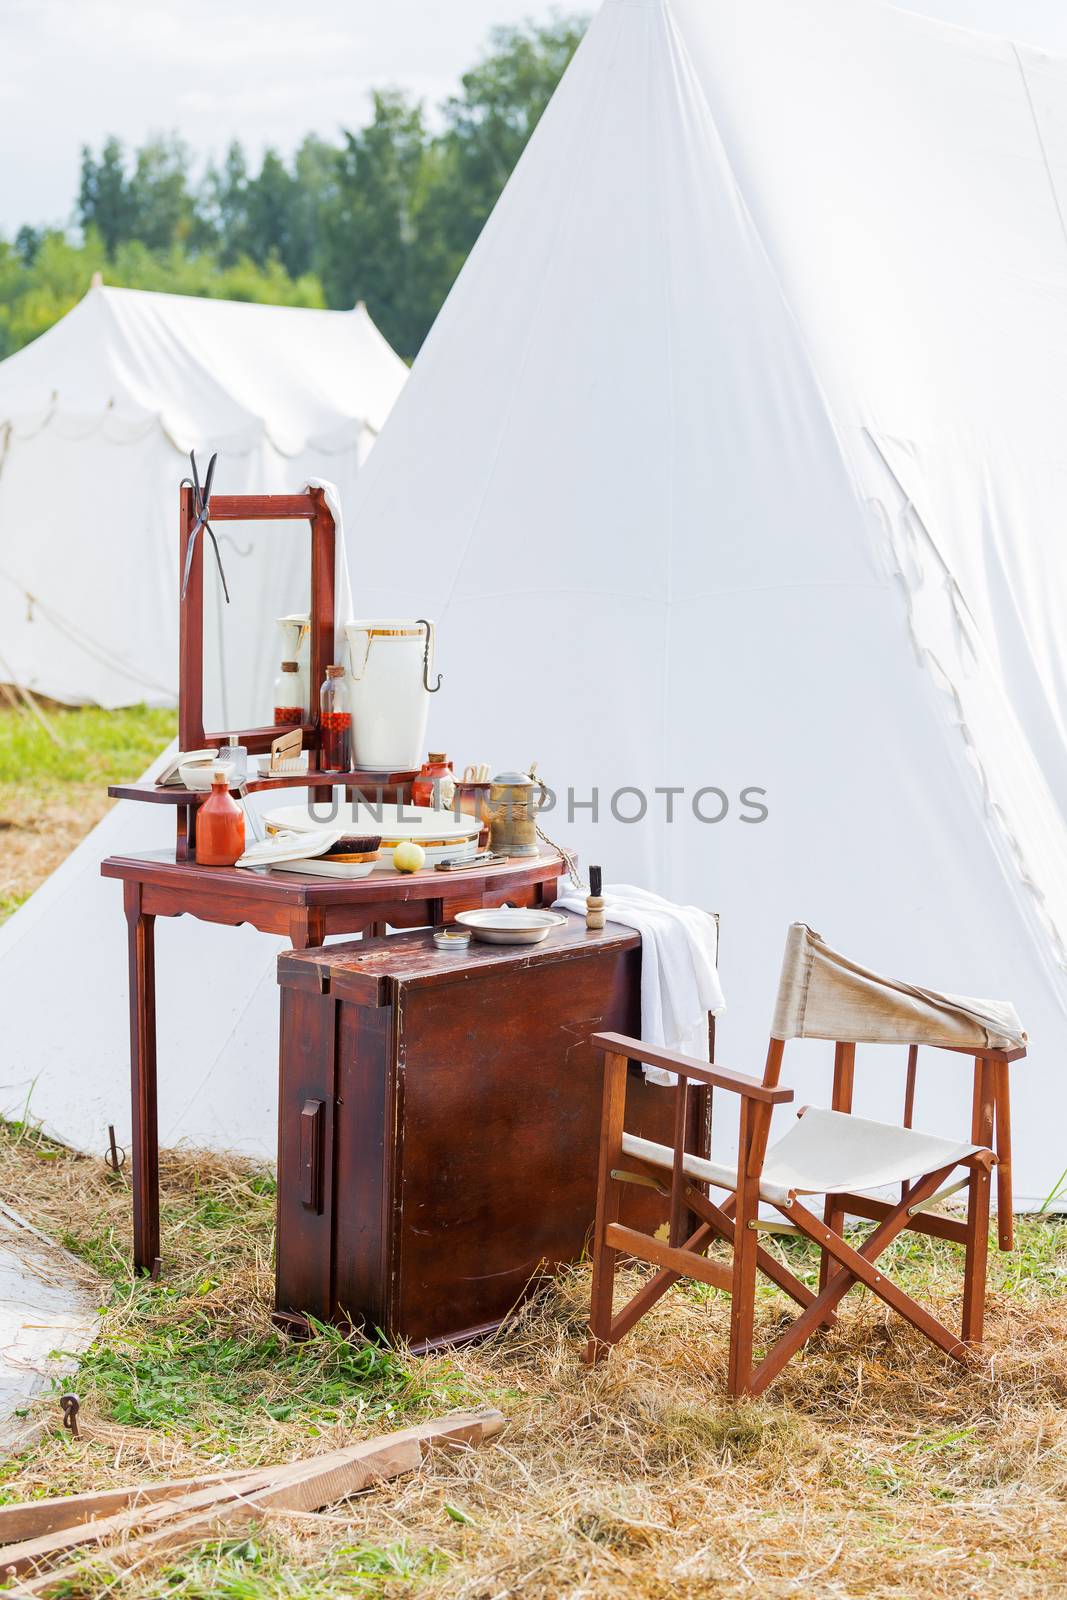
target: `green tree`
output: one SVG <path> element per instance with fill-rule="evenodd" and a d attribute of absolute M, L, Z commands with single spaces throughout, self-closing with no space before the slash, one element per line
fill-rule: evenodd
<path fill-rule="evenodd" d="M 337 147 L 309 134 L 290 160 L 268 148 L 254 174 L 239 142 L 193 186 L 188 151 L 176 137 L 154 137 L 129 157 L 113 136 L 96 153 L 83 147 L 76 211 L 84 241 L 75 245 L 61 231 L 23 227 L 12 245 L 0 240 L 0 355 L 9 353 L 48 327 L 80 298 L 98 270 L 108 283 L 180 293 L 347 308 L 362 298 L 392 344 L 406 357 L 414 357 L 581 38 L 584 21 L 559 14 L 548 24 L 495 30 L 486 55 L 462 78 L 461 91 L 441 108 L 440 132 L 431 131 L 421 106 L 396 91 L 374 95 L 371 120 Z"/>
<path fill-rule="evenodd" d="M 189 188 L 190 157 L 187 147 L 176 137 L 159 137 L 151 140 L 137 151 L 134 168 L 127 185 L 132 221 L 125 238 L 138 240 L 152 250 L 166 250 L 176 243 L 184 243 L 189 240 L 194 224 L 194 200 Z"/>
<path fill-rule="evenodd" d="M 443 141 L 446 159 L 442 167 L 441 220 L 450 253 L 461 262 L 468 254 L 508 180 L 585 31 L 586 19 L 574 16 L 557 16 L 549 24 L 499 28 L 491 34 L 491 52 L 461 80 L 461 94 L 448 100 L 444 108 L 446 128 Z"/>
<path fill-rule="evenodd" d="M 120 243 L 109 260 L 99 233 L 90 228 L 83 243 L 75 245 L 58 229 L 43 234 L 33 262 L 28 267 L 14 247 L 0 239 L 0 358 L 10 354 L 50 328 L 86 294 L 97 271 L 110 285 L 191 295 L 278 304 L 317 307 L 325 305 L 320 282 L 311 274 L 292 279 L 275 257 L 264 268 L 245 257 L 224 267 L 213 254 L 203 251 L 191 253 L 178 244 L 165 251 L 152 251 L 138 239 Z"/>
<path fill-rule="evenodd" d="M 105 142 L 98 161 L 87 146 L 82 147 L 80 184 L 77 205 L 78 217 L 83 230 L 95 229 L 109 254 L 123 240 L 132 236 L 134 212 L 127 181 L 123 148 L 119 140 L 113 136 Z"/>
<path fill-rule="evenodd" d="M 403 353 L 415 353 L 426 331 L 425 309 L 415 300 L 416 260 L 421 247 L 420 214 L 425 198 L 427 137 L 421 108 L 397 91 L 374 94 L 372 120 L 360 133 L 348 133 L 338 166 L 336 198 L 325 214 L 319 266 L 330 305 L 348 307 L 363 299 L 387 338 Z"/>
<path fill-rule="evenodd" d="M 135 154 L 132 171 L 128 171 L 122 145 L 114 136 L 105 142 L 98 160 L 88 147 L 83 147 L 77 213 L 83 230 L 96 229 L 109 256 L 127 240 L 138 239 L 152 249 L 164 249 L 189 239 L 194 227 L 195 207 L 189 188 L 189 152 L 177 137 L 157 137 L 144 144 Z"/>

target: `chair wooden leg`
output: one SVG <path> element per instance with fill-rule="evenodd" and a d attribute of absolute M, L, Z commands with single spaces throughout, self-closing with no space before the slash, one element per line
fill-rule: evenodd
<path fill-rule="evenodd" d="M 667 1267 L 658 1271 L 612 1319 L 608 1331 L 608 1345 L 617 1344 L 675 1283 L 681 1280 L 681 1275 Z M 715 1237 L 715 1230 L 709 1224 L 701 1224 L 679 1248 L 699 1255 Z M 601 1350 L 600 1355 L 607 1354 L 607 1345 Z"/>
<path fill-rule="evenodd" d="M 995 1126 L 995 1150 L 998 1158 L 997 1175 L 997 1202 L 998 1240 L 1000 1251 L 1011 1251 L 1014 1247 L 1014 1220 L 1011 1145 L 1010 1078 L 1009 1065 L 1005 1060 L 994 1064 Z"/>
<path fill-rule="evenodd" d="M 837 1042 L 835 1046 L 834 1070 L 832 1096 L 832 1108 L 837 1112 L 852 1113 L 854 1093 L 856 1046 L 850 1042 Z M 845 1209 L 837 1198 L 831 1195 L 826 1197 L 823 1216 L 826 1227 L 837 1235 L 842 1231 L 846 1214 Z M 819 1291 L 824 1290 L 837 1269 L 837 1265 L 829 1251 L 823 1249 L 820 1258 Z"/>
<path fill-rule="evenodd" d="M 843 1230 L 846 1214 L 845 1210 L 840 1204 L 835 1196 L 827 1196 L 824 1206 L 823 1219 L 826 1227 L 835 1234 L 840 1234 Z M 820 1293 L 826 1288 L 831 1278 L 839 1268 L 828 1250 L 823 1249 L 820 1254 L 819 1289 Z"/>
<path fill-rule="evenodd" d="M 979 1345 L 983 1339 L 989 1233 L 991 1180 L 988 1160 L 980 1160 L 972 1165 L 969 1191 L 966 1252 L 963 1297 L 962 1336 L 966 1344 Z"/>
<path fill-rule="evenodd" d="M 592 1246 L 593 1270 L 589 1327 L 590 1336 L 584 1358 L 589 1365 L 606 1357 L 610 1350 L 616 1252 L 606 1244 L 606 1229 L 619 1219 L 621 1200 L 620 1185 L 611 1178 L 611 1171 L 621 1160 L 625 1105 L 627 1062 L 622 1055 L 605 1055 L 603 1105 L 598 1175 L 597 1204 Z"/>
<path fill-rule="evenodd" d="M 834 1273 L 832 1280 L 811 1305 L 787 1328 L 751 1376 L 750 1392 L 760 1394 L 777 1376 L 793 1354 L 797 1352 L 844 1296 L 858 1276 L 853 1264 L 872 1263 L 908 1225 L 907 1202 L 902 1202 L 883 1220 L 858 1251 L 853 1251 L 842 1238 L 828 1241 L 823 1224 L 796 1202 L 782 1214 L 793 1220 L 812 1241 L 824 1248 L 831 1242 L 844 1259 L 844 1270 Z M 911 1203 L 922 1204 L 934 1194 L 954 1168 L 948 1167 L 938 1170 L 912 1186 Z M 923 1313 L 924 1331 L 950 1353 L 956 1338 Z M 899 1292 L 891 1291 L 894 1296 L 894 1309 L 901 1309 Z M 883 1294 L 881 1274 L 874 1291 Z M 909 1298 L 908 1308 L 919 1311 Z M 865 1271 L 863 1280 L 872 1286 Z"/>
<path fill-rule="evenodd" d="M 753 1364 L 753 1341 L 758 1242 L 758 1234 L 749 1224 L 758 1218 L 759 1198 L 758 1164 L 754 1173 L 754 1152 L 760 1151 L 759 1160 L 761 1165 L 761 1134 L 763 1123 L 768 1120 L 765 1108 L 758 1108 L 746 1099 L 742 1108 L 738 1166 L 739 1182 L 736 1194 L 727 1389 L 731 1398 L 740 1398 L 750 1393 Z"/>

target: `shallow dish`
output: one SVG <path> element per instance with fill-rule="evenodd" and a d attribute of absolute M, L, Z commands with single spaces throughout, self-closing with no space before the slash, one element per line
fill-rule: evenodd
<path fill-rule="evenodd" d="M 375 859 L 359 862 L 347 862 L 328 857 L 314 857 L 272 863 L 272 870 L 287 871 L 347 880 L 363 878 L 369 875 L 377 864 Z"/>
<path fill-rule="evenodd" d="M 553 928 L 566 925 L 567 919 L 557 913 L 532 909 L 503 907 L 496 909 L 483 909 L 460 913 L 455 918 L 455 922 L 470 929 L 475 939 L 493 944 L 532 944 L 542 942 Z"/>

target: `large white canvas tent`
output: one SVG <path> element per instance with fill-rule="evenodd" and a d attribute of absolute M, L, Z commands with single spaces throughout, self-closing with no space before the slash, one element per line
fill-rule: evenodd
<path fill-rule="evenodd" d="M 629 879 L 722 913 L 724 1060 L 760 1069 L 786 925 L 804 919 L 867 965 L 946 990 L 1012 998 L 1032 1033 L 1032 1052 L 1015 1077 L 1017 1193 L 1040 1202 L 1066 1167 L 1067 866 L 1064 654 L 1058 642 L 1067 576 L 1060 535 L 1067 502 L 1067 229 L 1067 59 L 864 0 L 606 0 L 434 329 L 347 511 L 358 542 L 360 612 L 437 617 L 446 684 L 434 710 L 433 741 L 465 762 L 538 759 L 560 800 L 545 825 L 616 879 Z M 219 1141 L 210 1110 L 249 1090 L 225 1142 L 272 1147 L 273 1013 L 263 992 L 231 1036 L 210 1035 L 188 1079 L 176 992 L 161 996 L 163 1132 Z M 966 1127 L 966 1065 L 943 1057 L 920 1077 L 918 1124 Z M 82 1131 L 125 1094 L 120 1042 L 96 1038 L 93 1092 L 81 1095 Z M 902 1063 L 879 1059 L 859 1076 L 858 1107 L 883 1116 L 900 1111 Z M 53 1126 L 71 1133 L 57 1048 L 42 1068 L 34 1102 Z M 825 1052 L 810 1050 L 804 1093 L 826 1095 Z M 33 928 L 16 949 L 23 981 L 32 973 Z"/>
<path fill-rule="evenodd" d="M 1032 1054 L 1015 1079 L 1019 1191 L 1043 1199 L 1066 1167 L 1067 1047 L 1067 716 L 1061 619 L 1067 612 L 1067 442 L 1067 60 L 864 0 L 606 0 L 436 327 L 356 497 L 371 556 L 362 601 L 388 613 L 414 598 L 374 550 L 448 551 L 418 599 L 439 621 L 448 676 L 439 738 L 463 757 L 522 757 L 535 752 L 557 791 L 600 795 L 600 823 L 562 803 L 548 825 L 608 870 L 722 912 L 726 1059 L 758 1068 L 786 924 L 801 917 L 879 968 L 955 990 L 1014 998 L 1033 1036 Z M 944 1060 L 926 1070 L 920 1114 L 937 1127 L 967 1104 L 965 1075 Z M 899 1068 L 861 1073 L 863 1103 L 882 1113 L 899 1108 Z M 690 797 L 714 785 L 731 803 L 722 822 L 697 822 Z M 610 797 L 631 786 L 649 797 L 643 822 L 615 821 Z M 764 789 L 765 822 L 740 801 L 749 786 Z M 520 670 L 492 670 L 524 639 Z M 685 787 L 668 825 L 663 787 Z"/>
<path fill-rule="evenodd" d="M 0 364 L 0 675 L 58 700 L 112 707 L 134 703 L 174 704 L 177 686 L 178 483 L 189 474 L 188 452 L 195 447 L 203 475 L 210 453 L 218 451 L 215 492 L 293 492 L 315 477 L 332 480 L 346 497 L 409 372 L 362 307 L 334 312 L 195 298 L 96 286 L 58 325 Z M 221 539 L 232 605 L 211 588 L 209 702 L 219 719 L 247 726 L 262 723 L 279 653 L 270 618 L 307 607 L 307 547 L 290 533 L 258 534 L 254 549 L 236 526 Z"/>

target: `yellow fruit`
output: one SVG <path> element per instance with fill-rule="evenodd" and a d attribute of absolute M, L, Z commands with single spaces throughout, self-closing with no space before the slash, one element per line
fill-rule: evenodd
<path fill-rule="evenodd" d="M 397 845 L 393 852 L 393 862 L 396 869 L 402 873 L 413 873 L 419 870 L 424 866 L 426 857 L 424 848 L 413 841 L 406 841 Z"/>

